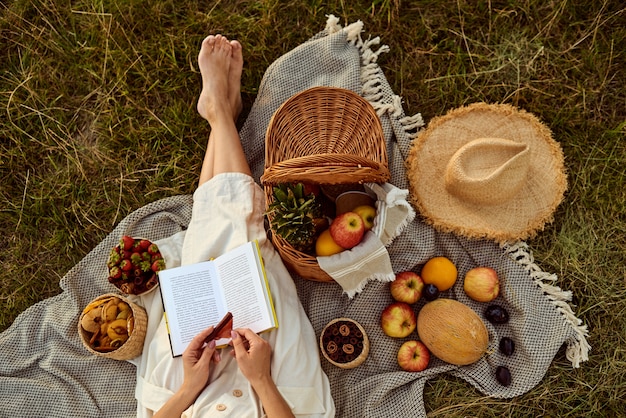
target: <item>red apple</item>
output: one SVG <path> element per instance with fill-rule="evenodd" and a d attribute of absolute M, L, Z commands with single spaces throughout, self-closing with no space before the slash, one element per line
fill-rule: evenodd
<path fill-rule="evenodd" d="M 411 271 L 406 271 L 396 274 L 394 281 L 390 283 L 390 289 L 392 297 L 397 301 L 404 302 L 410 304 L 414 304 L 420 299 L 424 285 L 422 278 L 418 274 Z"/>
<path fill-rule="evenodd" d="M 373 228 L 376 215 L 376 210 L 373 206 L 367 205 L 361 205 L 351 210 L 358 214 L 363 219 L 366 231 Z"/>
<path fill-rule="evenodd" d="M 334 241 L 344 249 L 350 249 L 359 244 L 361 241 L 365 232 L 365 227 L 362 218 L 357 214 L 353 212 L 345 212 L 334 219 L 330 226 L 330 233 Z"/>
<path fill-rule="evenodd" d="M 381 314 L 381 326 L 383 330 L 388 336 L 396 338 L 404 338 L 416 329 L 416 316 L 411 306 L 404 302 L 394 302 L 386 307 Z"/>
<path fill-rule="evenodd" d="M 479 302 L 489 302 L 496 298 L 499 294 L 499 279 L 496 271 L 489 267 L 476 267 L 467 272 L 464 279 L 464 292 L 472 299 Z"/>
<path fill-rule="evenodd" d="M 429 363 L 430 353 L 426 346 L 420 341 L 411 340 L 403 343 L 398 352 L 397 357 L 398 364 L 403 370 L 411 372 L 417 372 L 425 370 Z"/>

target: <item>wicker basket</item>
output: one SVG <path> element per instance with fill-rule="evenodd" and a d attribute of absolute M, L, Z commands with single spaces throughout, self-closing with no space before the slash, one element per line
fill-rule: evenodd
<path fill-rule="evenodd" d="M 83 345 L 89 352 L 98 356 L 119 360 L 129 360 L 141 355 L 146 334 L 147 328 L 147 315 L 144 308 L 132 302 L 126 297 L 113 293 L 109 293 L 100 296 L 89 303 L 103 300 L 107 300 L 112 297 L 117 298 L 125 302 L 131 307 L 134 319 L 134 327 L 132 332 L 128 339 L 118 348 L 109 352 L 101 352 L 93 349 L 89 343 L 89 333 L 82 328 L 81 323 L 85 312 L 83 311 L 80 316 L 78 322 L 78 332 L 81 338 Z"/>
<path fill-rule="evenodd" d="M 363 327 L 357 322 L 348 318 L 338 318 L 328 323 L 323 330 L 320 336 L 320 349 L 324 357 L 332 364 L 343 369 L 349 369 L 357 367 L 365 361 L 369 353 L 369 340 Z M 337 352 L 342 355 L 338 357 L 345 356 L 347 352 L 352 356 L 349 361 L 338 361 Z"/>
<path fill-rule="evenodd" d="M 261 180 L 264 186 L 267 206 L 273 202 L 273 186 L 280 183 L 304 181 L 323 185 L 352 184 L 370 182 L 383 183 L 390 178 L 387 159 L 386 144 L 380 120 L 371 104 L 354 92 L 344 89 L 328 87 L 315 87 L 294 95 L 279 107 L 272 117 L 266 132 L 265 170 Z M 310 280 L 328 282 L 334 280 L 319 267 L 316 258 L 296 250 L 283 239 L 275 234 L 271 234 L 271 240 L 288 268 L 302 277 Z"/>

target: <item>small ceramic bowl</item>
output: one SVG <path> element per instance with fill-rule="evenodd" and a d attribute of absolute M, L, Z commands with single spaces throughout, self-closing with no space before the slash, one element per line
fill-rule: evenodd
<path fill-rule="evenodd" d="M 125 294 L 130 295 L 143 295 L 153 291 L 158 287 L 158 271 L 165 268 L 165 262 L 157 246 L 146 238 L 123 236 L 122 241 L 127 238 L 133 241 L 134 248 L 123 251 L 122 242 L 118 244 L 112 249 L 107 262 L 107 266 L 109 270 L 108 281 Z M 141 243 L 146 248 L 135 248 Z"/>
<path fill-rule="evenodd" d="M 336 210 L 336 216 L 337 216 L 343 213 L 351 211 L 357 207 L 365 205 L 374 207 L 376 201 L 368 193 L 359 191 L 349 191 L 341 194 L 337 197 L 335 202 Z"/>

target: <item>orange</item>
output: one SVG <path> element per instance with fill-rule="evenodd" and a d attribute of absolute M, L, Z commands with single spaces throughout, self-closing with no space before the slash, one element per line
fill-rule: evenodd
<path fill-rule="evenodd" d="M 316 240 L 316 256 L 328 256 L 336 254 L 340 252 L 344 251 L 344 248 L 338 245 L 333 239 L 330 233 L 330 229 L 325 229 Z"/>
<path fill-rule="evenodd" d="M 457 277 L 457 268 L 448 258 L 441 256 L 439 257 L 435 257 L 427 261 L 424 265 L 421 271 L 421 276 L 425 284 L 432 284 L 436 286 L 440 292 L 450 289 L 456 281 Z"/>

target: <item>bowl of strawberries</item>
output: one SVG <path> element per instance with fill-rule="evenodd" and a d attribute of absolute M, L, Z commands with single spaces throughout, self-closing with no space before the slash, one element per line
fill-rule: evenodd
<path fill-rule="evenodd" d="M 149 240 L 144 238 L 133 237 L 128 235 L 124 235 L 116 246 L 112 248 L 107 264 L 109 273 L 108 280 L 122 292 L 129 295 L 139 295 L 147 293 L 155 289 L 158 285 L 158 277 L 157 273 L 165 268 L 165 261 L 157 245 Z"/>

